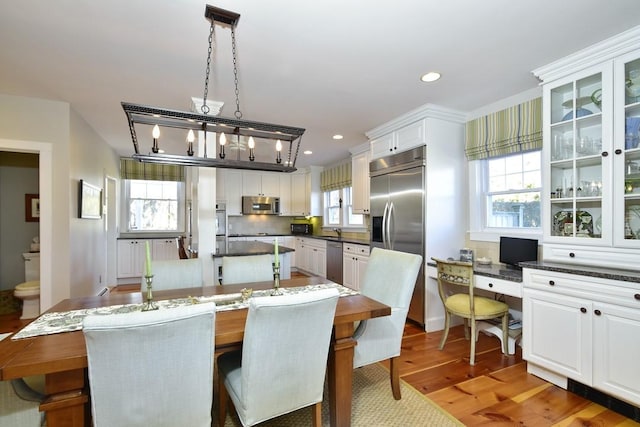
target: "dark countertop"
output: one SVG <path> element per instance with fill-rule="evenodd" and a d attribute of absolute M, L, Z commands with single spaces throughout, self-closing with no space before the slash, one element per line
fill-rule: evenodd
<path fill-rule="evenodd" d="M 508 268 L 503 264 L 481 264 L 477 262 L 474 262 L 473 269 L 475 274 L 483 276 L 491 277 L 516 282 L 521 282 L 523 281 L 521 269 Z M 436 262 L 429 260 L 426 265 L 433 267 L 436 267 Z"/>
<path fill-rule="evenodd" d="M 121 234 L 115 239 L 120 240 L 144 240 L 165 239 L 177 239 L 181 235 L 180 233 L 176 234 L 148 234 Z"/>
<path fill-rule="evenodd" d="M 600 267 L 566 264 L 541 261 L 531 262 L 521 262 L 520 265 L 525 268 L 572 274 L 622 281 L 640 283 L 640 272 L 636 271 L 624 270 Z"/>
<path fill-rule="evenodd" d="M 274 245 L 268 243 L 256 241 L 239 241 L 237 242 L 228 242 L 224 248 L 218 248 L 218 252 L 212 254 L 213 258 L 217 258 L 225 256 L 244 256 L 253 255 L 274 254 Z M 294 249 L 286 247 L 280 245 L 278 248 L 280 254 L 294 252 Z"/>
<path fill-rule="evenodd" d="M 259 234 L 229 234 L 228 237 L 272 237 L 285 236 L 306 238 L 310 238 L 334 242 L 338 242 L 347 243 L 357 244 L 369 246 L 370 244 L 369 239 L 364 239 L 349 237 L 343 237 L 339 238 L 335 236 L 309 235 L 299 235 L 270 233 L 268 234 L 261 233 Z"/>

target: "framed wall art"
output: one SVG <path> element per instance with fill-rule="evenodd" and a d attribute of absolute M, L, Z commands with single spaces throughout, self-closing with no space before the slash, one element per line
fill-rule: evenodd
<path fill-rule="evenodd" d="M 79 183 L 78 212 L 79 218 L 88 219 L 100 219 L 102 215 L 102 190 L 98 187 L 92 185 L 81 179 Z"/>
<path fill-rule="evenodd" d="M 39 200 L 39 194 L 25 194 L 25 222 L 39 222 L 40 213 Z"/>

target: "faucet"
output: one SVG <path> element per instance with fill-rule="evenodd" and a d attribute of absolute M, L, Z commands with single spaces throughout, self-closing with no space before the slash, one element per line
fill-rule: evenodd
<path fill-rule="evenodd" d="M 342 230 L 339 228 L 333 228 L 333 231 L 337 233 L 338 237 L 338 238 L 342 238 L 341 237 Z"/>

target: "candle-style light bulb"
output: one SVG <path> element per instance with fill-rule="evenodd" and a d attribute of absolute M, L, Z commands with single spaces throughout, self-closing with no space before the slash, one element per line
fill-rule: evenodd
<path fill-rule="evenodd" d="M 157 141 L 160 135 L 160 130 L 158 125 L 154 125 L 153 129 L 152 130 L 153 143 L 152 150 L 155 154 L 159 152 L 158 141 Z"/>
<path fill-rule="evenodd" d="M 279 165 L 282 161 L 281 156 L 282 144 L 280 140 L 278 139 L 276 143 L 276 150 L 277 152 L 276 161 Z"/>
<path fill-rule="evenodd" d="M 225 157 L 225 152 L 224 148 L 226 144 L 226 137 L 224 133 L 221 133 L 219 138 L 220 150 L 219 157 L 222 159 L 226 158 Z"/>
<path fill-rule="evenodd" d="M 195 142 L 195 135 L 192 129 L 191 128 L 188 132 L 187 137 L 188 148 L 187 153 L 190 157 L 194 155 L 193 144 L 194 140 Z"/>
<path fill-rule="evenodd" d="M 254 150 L 255 146 L 255 142 L 252 136 L 250 136 L 248 142 L 248 146 L 250 150 L 249 159 L 250 161 L 254 161 L 255 159 Z"/>

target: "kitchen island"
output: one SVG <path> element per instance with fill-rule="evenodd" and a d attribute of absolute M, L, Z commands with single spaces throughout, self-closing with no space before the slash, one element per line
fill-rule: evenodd
<path fill-rule="evenodd" d="M 212 254 L 214 262 L 214 279 L 217 284 L 221 283 L 222 275 L 222 258 L 226 256 L 245 256 L 269 254 L 273 255 L 276 247 L 272 244 L 258 241 L 231 241 L 217 248 L 216 253 Z M 283 246 L 278 246 L 280 269 L 280 279 L 291 279 L 291 253 L 296 250 Z"/>

